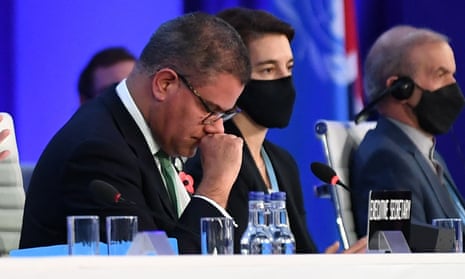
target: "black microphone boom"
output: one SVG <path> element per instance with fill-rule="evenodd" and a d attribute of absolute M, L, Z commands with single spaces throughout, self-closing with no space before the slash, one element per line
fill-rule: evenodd
<path fill-rule="evenodd" d="M 380 95 L 371 102 L 358 113 L 355 117 L 354 122 L 357 124 L 366 120 L 370 116 L 370 112 L 372 111 L 376 104 L 380 102 L 386 95 L 386 93 L 383 93 Z"/>
<path fill-rule="evenodd" d="M 124 199 L 121 194 L 114 186 L 107 182 L 100 180 L 96 179 L 91 181 L 89 185 L 89 189 L 92 195 L 95 200 L 109 205 L 121 205 L 136 206 L 137 204 L 133 201 Z M 176 223 L 176 229 L 182 231 L 186 232 L 197 237 L 198 233 L 192 230 L 188 227 L 184 225 L 179 224 L 176 220 L 172 220 L 166 217 L 161 214 L 151 210 L 146 210 L 147 213 L 157 222 L 165 224 Z"/>
<path fill-rule="evenodd" d="M 344 184 L 339 178 L 334 170 L 329 166 L 325 164 L 318 162 L 314 162 L 312 163 L 311 164 L 311 169 L 313 174 L 322 181 L 329 184 L 334 185 L 336 184 L 341 186 L 345 189 L 350 192 L 350 191 L 349 187 Z"/>
<path fill-rule="evenodd" d="M 89 189 L 93 197 L 98 201 L 105 202 L 103 203 L 110 204 L 116 204 L 121 202 L 125 202 L 129 203 L 134 204 L 134 202 L 124 200 L 122 197 L 121 193 L 112 185 L 106 182 L 101 180 L 96 179 L 91 181 L 89 185 Z"/>
<path fill-rule="evenodd" d="M 356 115 L 354 120 L 356 124 L 366 120 L 370 115 L 370 113 L 379 102 L 387 95 L 392 94 L 396 99 L 400 100 L 404 100 L 409 98 L 412 94 L 415 84 L 411 78 L 404 76 L 399 78 L 393 82 L 391 86 L 385 89 L 373 100 L 368 104 Z"/>

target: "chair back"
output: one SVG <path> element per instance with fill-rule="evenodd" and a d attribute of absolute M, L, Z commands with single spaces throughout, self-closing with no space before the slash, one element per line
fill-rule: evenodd
<path fill-rule="evenodd" d="M 339 121 L 322 119 L 317 121 L 315 125 L 315 130 L 317 137 L 321 140 L 327 162 L 330 167 L 334 169 L 340 180 L 349 187 L 349 170 L 353 152 L 359 145 L 368 130 L 375 128 L 377 122 L 373 121 L 364 122 L 356 124 L 352 121 Z M 339 186 L 329 188 L 329 195 L 335 209 L 336 217 L 336 221 L 343 245 L 345 250 L 355 243 L 358 239 L 355 229 L 355 225 L 352 210 L 350 193 L 345 189 Z"/>
<path fill-rule="evenodd" d="M 35 163 L 21 163 L 20 165 L 22 174 L 23 182 L 23 186 L 25 193 L 27 193 L 29 184 L 35 167 Z"/>
<path fill-rule="evenodd" d="M 0 151 L 9 150 L 11 154 L 5 159 L 0 161 L 0 255 L 7 255 L 10 250 L 18 248 L 21 229 L 25 197 L 21 170 L 19 160 L 13 120 L 10 114 L 2 112 L 3 119 L 0 123 L 0 131 L 7 129 L 11 130 L 9 136 L 0 143 Z"/>

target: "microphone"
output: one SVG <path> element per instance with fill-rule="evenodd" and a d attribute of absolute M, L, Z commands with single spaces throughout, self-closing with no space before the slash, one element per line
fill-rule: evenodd
<path fill-rule="evenodd" d="M 136 206 L 137 204 L 133 201 L 124 199 L 121 194 L 114 186 L 107 182 L 100 180 L 96 179 L 91 181 L 89 185 L 89 189 L 95 201 L 109 205 L 121 205 Z M 150 210 L 145 211 L 158 222 L 167 223 L 173 223 L 173 221 L 168 218 L 162 216 L 158 213 L 154 211 Z M 193 232 L 186 228 L 184 226 L 178 225 L 180 229 L 191 233 Z"/>
<path fill-rule="evenodd" d="M 95 199 L 99 201 L 103 202 L 107 204 L 114 204 L 125 203 L 135 205 L 135 203 L 124 199 L 119 191 L 112 185 L 106 182 L 101 180 L 95 179 L 90 182 L 89 187 L 90 191 Z"/>
<path fill-rule="evenodd" d="M 329 184 L 333 185 L 337 185 L 336 184 L 341 186 L 345 189 L 350 192 L 350 188 L 343 183 L 339 178 L 334 170 L 329 166 L 325 164 L 318 162 L 314 162 L 312 163 L 311 164 L 311 169 L 313 174 L 322 181 Z"/>
<path fill-rule="evenodd" d="M 133 201 L 124 199 L 119 191 L 111 184 L 101 180 L 96 179 L 91 181 L 89 185 L 89 189 L 94 199 L 99 202 L 104 203 L 108 205 L 122 205 L 124 204 L 132 206 L 138 205 Z M 174 221 L 168 218 L 163 216 L 159 213 L 148 209 L 145 209 L 146 212 L 158 222 L 169 223 L 173 223 Z M 192 233 L 190 229 L 178 224 L 178 228 L 187 232 Z"/>
<path fill-rule="evenodd" d="M 133 201 L 124 199 L 119 191 L 112 185 L 106 182 L 101 180 L 96 179 L 91 181 L 89 185 L 89 189 L 92 195 L 95 200 L 107 204 L 112 205 L 121 204 L 125 204 L 133 206 L 138 205 Z M 156 220 L 160 222 L 167 223 L 171 223 L 174 221 L 162 216 L 158 213 L 151 210 L 146 211 Z M 189 228 L 184 225 L 177 224 L 177 228 L 190 233 L 195 233 Z M 238 227 L 235 221 L 233 226 Z"/>

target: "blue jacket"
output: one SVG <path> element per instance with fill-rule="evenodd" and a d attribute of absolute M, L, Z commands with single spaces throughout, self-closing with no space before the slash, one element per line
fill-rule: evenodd
<path fill-rule="evenodd" d="M 411 191 L 412 195 L 411 221 L 420 224 L 431 224 L 433 218 L 455 217 L 459 216 L 447 189 L 433 170 L 428 161 L 416 146 L 402 130 L 386 118 L 379 118 L 376 129 L 369 131 L 354 154 L 351 164 L 350 179 L 352 204 L 358 237 L 366 235 L 367 227 L 368 199 L 370 190 L 406 190 Z M 436 151 L 434 157 L 442 165 L 444 172 L 444 178 L 451 184 L 458 195 L 462 204 L 464 202 L 450 174 L 444 161 Z"/>

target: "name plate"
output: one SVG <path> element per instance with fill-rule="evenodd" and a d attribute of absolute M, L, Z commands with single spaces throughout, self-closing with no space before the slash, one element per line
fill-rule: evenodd
<path fill-rule="evenodd" d="M 411 205 L 412 200 L 410 191 L 371 191 L 369 196 L 368 217 L 368 246 L 369 250 L 374 250 L 379 249 L 378 242 L 379 234 L 382 231 L 400 231 L 406 240 L 410 237 Z"/>

